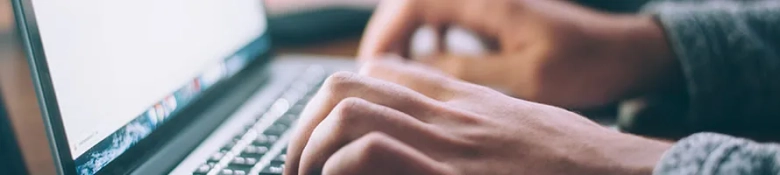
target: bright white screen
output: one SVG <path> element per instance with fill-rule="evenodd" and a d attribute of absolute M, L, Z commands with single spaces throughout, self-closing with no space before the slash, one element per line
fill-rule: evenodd
<path fill-rule="evenodd" d="M 73 158 L 77 157 L 101 140 L 132 120 L 154 104 L 190 81 L 211 65 L 217 64 L 265 32 L 265 22 L 261 0 L 57 0 L 33 0 L 34 7 L 46 57 Z"/>

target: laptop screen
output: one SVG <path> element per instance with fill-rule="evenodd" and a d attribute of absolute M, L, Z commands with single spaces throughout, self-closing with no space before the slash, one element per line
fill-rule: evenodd
<path fill-rule="evenodd" d="M 266 24 L 261 0 L 143 0 L 121 1 L 89 0 L 70 1 L 52 0 L 31 0 L 34 10 L 44 52 L 70 152 L 78 174 L 93 174 L 155 130 L 181 108 L 217 82 L 230 76 L 245 66 L 251 60 L 235 53 L 264 35 Z"/>

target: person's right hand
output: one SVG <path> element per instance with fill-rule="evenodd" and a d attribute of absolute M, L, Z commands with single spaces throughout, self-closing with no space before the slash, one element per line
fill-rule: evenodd
<path fill-rule="evenodd" d="M 656 141 L 618 132 L 599 125 L 575 113 L 555 107 L 512 98 L 491 89 L 444 76 L 439 72 L 418 64 L 388 58 L 384 60 L 366 62 L 359 74 L 347 73 L 337 73 L 328 78 L 303 111 L 293 133 L 287 149 L 285 175 L 454 175 L 506 175 L 515 174 L 570 175 L 650 174 L 663 154 L 671 145 L 665 142 Z"/>
<path fill-rule="evenodd" d="M 533 101 L 575 109 L 598 107 L 634 95 L 666 86 L 672 78 L 680 75 L 678 63 L 672 58 L 661 28 L 648 16 L 621 16 L 602 13 L 563 1 L 549 0 L 385 0 L 380 4 L 365 33 L 358 56 L 362 61 L 379 58 L 386 54 L 397 54 L 408 57 L 409 42 L 413 34 L 420 26 L 429 25 L 441 34 L 450 26 L 457 25 L 475 32 L 493 46 L 490 53 L 478 59 L 448 53 L 440 43 L 438 53 L 419 60 L 456 77 L 475 83 L 507 90 L 510 95 Z"/>

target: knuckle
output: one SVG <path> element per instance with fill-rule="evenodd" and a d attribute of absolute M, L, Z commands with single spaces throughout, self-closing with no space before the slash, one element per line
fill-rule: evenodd
<path fill-rule="evenodd" d="M 359 74 L 362 75 L 373 75 L 386 72 L 398 72 L 397 68 L 399 64 L 397 61 L 405 59 L 397 55 L 384 55 L 379 57 L 378 59 L 372 59 L 361 63 Z"/>
<path fill-rule="evenodd" d="M 355 74 L 350 72 L 343 71 L 341 72 L 337 72 L 328 77 L 323 84 L 323 88 L 326 88 L 331 91 L 337 92 L 345 90 L 351 89 L 360 83 L 360 78 L 359 76 Z"/>
<path fill-rule="evenodd" d="M 378 60 L 374 59 L 373 60 L 367 61 L 363 63 L 362 64 L 359 72 L 360 72 L 361 75 L 369 75 L 380 70 L 384 64 L 380 64 Z"/>
<path fill-rule="evenodd" d="M 333 116 L 338 118 L 334 119 L 337 125 L 342 126 L 348 126 L 356 124 L 361 117 L 361 115 L 365 112 L 361 110 L 366 110 L 366 105 L 367 101 L 359 98 L 353 97 L 349 97 L 339 102 L 336 106 L 333 111 L 334 112 Z"/>
<path fill-rule="evenodd" d="M 377 132 L 369 133 L 362 137 L 357 147 L 357 153 L 359 156 L 359 160 L 368 163 L 377 163 L 378 156 L 383 153 L 387 151 L 386 145 L 387 136 L 381 133 Z"/>

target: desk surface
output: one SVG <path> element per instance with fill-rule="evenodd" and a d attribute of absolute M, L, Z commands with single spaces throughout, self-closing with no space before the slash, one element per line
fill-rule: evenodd
<path fill-rule="evenodd" d="M 316 44 L 316 45 L 303 46 L 293 47 L 285 47 L 277 48 L 274 52 L 283 54 L 288 53 L 308 54 L 319 55 L 325 55 L 352 58 L 356 56 L 357 51 L 360 41 L 360 37 L 353 37 L 349 38 L 345 38 L 328 42 Z"/>

